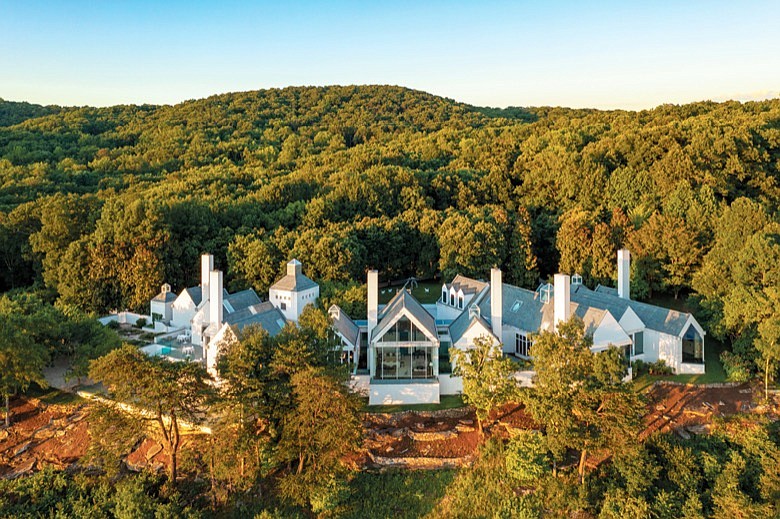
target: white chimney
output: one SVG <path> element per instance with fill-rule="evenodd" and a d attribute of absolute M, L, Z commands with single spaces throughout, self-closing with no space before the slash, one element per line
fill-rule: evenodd
<path fill-rule="evenodd" d="M 210 272 L 209 287 L 209 319 L 211 324 L 216 324 L 221 326 L 223 319 L 223 271 L 215 270 Z"/>
<path fill-rule="evenodd" d="M 376 327 L 378 318 L 378 270 L 368 270 L 367 287 L 367 303 L 368 313 L 367 317 L 368 321 L 368 334 L 369 342 L 371 339 L 371 334 L 374 328 Z"/>
<path fill-rule="evenodd" d="M 568 321 L 570 312 L 570 276 L 565 274 L 554 274 L 554 327 L 557 332 L 559 322 L 564 322 Z"/>
<path fill-rule="evenodd" d="M 502 336 L 502 326 L 503 294 L 502 271 L 495 267 L 491 269 L 490 293 L 491 303 L 491 319 L 492 331 L 499 341 L 503 341 Z"/>
<path fill-rule="evenodd" d="M 209 295 L 209 277 L 212 270 L 214 270 L 214 257 L 210 254 L 203 254 L 201 257 L 201 300 L 206 300 Z"/>
<path fill-rule="evenodd" d="M 626 249 L 620 249 L 617 253 L 618 261 L 617 266 L 618 278 L 617 283 L 618 297 L 625 299 L 630 299 L 630 252 Z"/>

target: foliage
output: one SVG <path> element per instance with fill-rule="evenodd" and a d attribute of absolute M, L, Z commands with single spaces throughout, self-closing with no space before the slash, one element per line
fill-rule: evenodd
<path fill-rule="evenodd" d="M 124 345 L 91 363 L 89 374 L 91 378 L 104 384 L 119 401 L 138 407 L 137 411 L 126 411 L 147 422 L 150 430 L 162 445 L 171 461 L 169 469 L 170 482 L 175 485 L 177 480 L 178 456 L 181 445 L 181 435 L 182 421 L 196 422 L 202 417 L 203 409 L 213 393 L 209 384 L 210 378 L 202 367 L 194 363 L 174 363 L 155 357 L 149 357 L 133 346 Z"/>
<path fill-rule="evenodd" d="M 593 340 L 585 335 L 582 320 L 572 319 L 565 323 L 560 323 L 556 333 L 542 332 L 534 343 L 534 388 L 523 393 L 530 415 L 545 428 L 547 448 L 551 451 L 555 460 L 562 460 L 568 448 L 580 451 L 579 476 L 584 483 L 586 455 L 588 451 L 605 449 L 611 452 L 632 449 L 644 409 L 638 396 L 623 379 L 627 373 L 627 367 L 621 350 L 614 348 L 595 354 L 590 349 Z"/>
<path fill-rule="evenodd" d="M 463 401 L 475 408 L 479 430 L 482 434 L 484 421 L 492 411 L 512 400 L 517 395 L 517 382 L 512 376 L 515 371 L 515 367 L 512 361 L 504 357 L 500 345 L 494 343 L 490 337 L 482 336 L 475 339 L 472 347 L 468 349 L 450 348 L 450 354 L 453 364 L 453 375 L 462 377 L 463 383 Z"/>
<path fill-rule="evenodd" d="M 742 356 L 729 351 L 725 351 L 721 354 L 720 359 L 726 373 L 728 380 L 734 382 L 746 382 L 752 377 L 752 367 L 750 362 Z"/>

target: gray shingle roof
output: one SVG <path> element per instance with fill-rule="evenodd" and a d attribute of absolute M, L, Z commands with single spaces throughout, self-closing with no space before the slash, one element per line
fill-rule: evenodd
<path fill-rule="evenodd" d="M 151 301 L 160 302 L 166 302 L 164 303 L 173 302 L 177 296 L 172 292 L 168 291 L 169 292 L 162 292 L 155 296 Z"/>
<path fill-rule="evenodd" d="M 341 308 L 334 304 L 329 310 L 329 314 L 333 315 L 337 309 L 338 318 L 333 317 L 333 326 L 343 337 L 353 345 L 357 345 L 359 334 L 359 328 L 355 323 Z"/>
<path fill-rule="evenodd" d="M 196 306 L 200 304 L 202 300 L 202 290 L 201 286 L 186 288 L 185 290 Z"/>
<path fill-rule="evenodd" d="M 680 334 L 689 318 L 690 314 L 677 311 L 637 301 L 624 299 L 612 294 L 607 290 L 592 291 L 583 285 L 572 287 L 571 296 L 572 302 L 607 310 L 619 321 L 629 306 L 634 311 L 647 328 L 653 330 L 676 336 Z"/>
<path fill-rule="evenodd" d="M 456 292 L 460 289 L 463 289 L 464 294 L 481 292 L 484 288 L 488 286 L 488 283 L 472 279 L 458 274 L 447 286 L 450 288 L 454 288 Z"/>
<path fill-rule="evenodd" d="M 383 327 L 385 323 L 393 321 L 405 307 L 414 318 L 416 318 L 425 330 L 429 332 L 432 337 L 438 337 L 434 317 L 405 289 L 399 291 L 388 303 L 383 309 L 379 317 L 377 326 L 372 334 Z"/>
<path fill-rule="evenodd" d="M 275 307 L 269 302 L 264 302 L 241 310 L 233 313 L 225 319 L 226 323 L 231 326 L 234 331 L 239 332 L 245 327 L 251 325 L 260 325 L 270 336 L 274 336 L 281 332 L 287 322 L 280 310 Z"/>
<path fill-rule="evenodd" d="M 252 288 L 228 295 L 223 301 L 223 305 L 225 308 L 229 304 L 233 311 L 231 313 L 239 311 L 254 305 L 260 304 L 261 299 Z"/>
<path fill-rule="evenodd" d="M 293 275 L 289 274 L 286 275 L 271 286 L 270 288 L 273 289 L 288 291 L 303 291 L 318 286 L 318 284 L 300 272 Z"/>
<path fill-rule="evenodd" d="M 544 305 L 538 298 L 536 292 L 508 284 L 503 282 L 502 318 L 504 323 L 522 330 L 535 333 L 541 329 Z M 491 314 L 491 298 L 489 294 L 480 304 L 480 313 L 488 319 Z"/>

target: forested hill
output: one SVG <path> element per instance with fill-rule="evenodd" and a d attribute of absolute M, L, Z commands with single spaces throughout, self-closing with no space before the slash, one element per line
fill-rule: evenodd
<path fill-rule="evenodd" d="M 60 106 L 44 106 L 23 102 L 19 102 L 7 101 L 0 98 L 0 126 L 11 126 L 22 122 L 29 119 L 40 117 L 50 114 L 57 113 L 63 110 Z"/>
<path fill-rule="evenodd" d="M 336 283 L 326 291 L 363 278 L 366 268 L 377 267 L 383 278 L 450 276 L 455 272 L 483 278 L 491 265 L 502 265 L 510 282 L 530 287 L 555 270 L 581 273 L 588 284 L 613 282 L 615 248 L 627 245 L 634 255 L 634 292 L 639 298 L 657 292 L 702 294 L 717 319 L 737 274 L 732 267 L 751 237 L 772 232 L 780 199 L 780 100 L 748 103 L 697 103 L 638 112 L 536 108 L 482 109 L 401 87 L 288 88 L 220 95 L 170 106 L 118 106 L 106 108 L 62 108 L 0 102 L 0 289 L 34 286 L 64 304 L 99 313 L 114 308 L 142 308 L 165 281 L 177 291 L 196 280 L 198 254 L 212 250 L 233 288 L 253 286 L 262 293 L 281 272 L 286 259 L 298 256 L 312 278 Z M 771 242 L 760 254 L 773 253 Z"/>

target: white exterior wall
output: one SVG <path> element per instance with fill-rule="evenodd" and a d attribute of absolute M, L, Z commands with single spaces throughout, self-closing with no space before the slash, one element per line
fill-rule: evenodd
<path fill-rule="evenodd" d="M 476 323 L 471 326 L 467 330 L 457 342 L 453 343 L 453 346 L 461 350 L 465 350 L 471 347 L 476 339 L 482 336 L 488 337 L 492 339 L 493 344 L 497 344 L 495 339 L 491 331 L 487 329 L 479 323 Z"/>
<path fill-rule="evenodd" d="M 176 328 L 189 328 L 197 310 L 196 306 L 190 297 L 185 292 L 175 300 L 172 306 L 172 325 Z"/>
<path fill-rule="evenodd" d="M 297 322 L 306 305 L 315 303 L 319 296 L 319 286 L 316 286 L 301 292 L 273 289 L 269 290 L 269 299 L 272 304 L 280 310 L 287 320 Z M 285 308 L 282 309 L 281 303 L 285 303 Z"/>
<path fill-rule="evenodd" d="M 158 314 L 162 316 L 162 320 L 167 321 L 171 321 L 172 314 L 171 303 L 167 303 L 162 301 L 150 301 L 150 315 Z"/>
<path fill-rule="evenodd" d="M 655 362 L 663 359 L 667 366 L 671 367 L 675 373 L 681 374 L 687 372 L 683 369 L 692 366 L 700 366 L 689 364 L 682 365 L 682 340 L 678 337 L 652 330 L 645 330 L 644 335 L 644 351 L 643 360 L 647 362 Z M 701 363 L 702 373 L 705 366 Z"/>
<path fill-rule="evenodd" d="M 217 365 L 219 357 L 224 352 L 237 340 L 234 333 L 226 323 L 221 328 L 210 342 L 204 349 L 203 355 L 206 362 L 206 367 L 209 373 L 213 376 L 217 376 Z"/>
<path fill-rule="evenodd" d="M 462 394 L 463 390 L 463 384 L 462 377 L 458 377 L 447 374 L 439 375 L 440 395 L 453 395 Z"/>
<path fill-rule="evenodd" d="M 440 386 L 438 382 L 433 381 L 426 383 L 418 383 L 412 382 L 401 384 L 371 384 L 369 392 L 369 405 L 423 404 L 440 403 Z"/>

